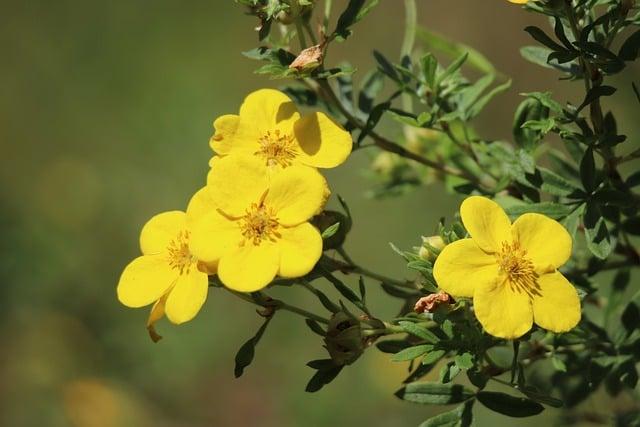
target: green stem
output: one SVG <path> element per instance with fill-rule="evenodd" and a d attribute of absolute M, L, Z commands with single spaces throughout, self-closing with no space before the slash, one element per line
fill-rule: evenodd
<path fill-rule="evenodd" d="M 414 46 L 417 21 L 417 10 L 415 0 L 404 0 L 405 10 L 405 28 L 403 40 L 401 47 L 401 60 L 406 56 L 410 58 Z M 407 93 L 403 93 L 402 100 L 403 109 L 408 112 L 412 112 L 413 110 L 411 94 Z"/>
<path fill-rule="evenodd" d="M 330 323 L 327 319 L 315 314 L 300 308 L 269 297 L 266 294 L 260 293 L 263 300 L 268 302 L 261 302 L 257 301 L 250 295 L 245 293 L 234 291 L 224 287 L 228 292 L 245 301 L 264 308 L 272 308 L 276 310 L 285 310 L 299 315 L 306 318 L 314 320 L 320 323 L 326 324 Z"/>
<path fill-rule="evenodd" d="M 356 264 L 351 257 L 347 254 L 343 247 L 336 249 L 336 250 L 348 264 L 346 269 L 349 273 L 353 273 L 360 274 L 366 277 L 370 278 L 392 285 L 396 286 L 409 288 L 416 289 L 414 285 L 411 282 L 401 281 L 370 271 Z"/>
<path fill-rule="evenodd" d="M 324 11 L 323 23 L 324 33 L 326 34 L 328 33 L 329 21 L 332 5 L 332 0 L 325 0 Z"/>

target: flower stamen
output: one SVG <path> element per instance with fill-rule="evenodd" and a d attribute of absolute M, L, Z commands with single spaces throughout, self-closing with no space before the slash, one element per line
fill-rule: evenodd
<path fill-rule="evenodd" d="M 272 167 L 278 165 L 284 168 L 291 165 L 293 159 L 298 155 L 293 135 L 281 133 L 279 129 L 272 131 L 268 131 L 258 140 L 260 147 L 254 154 L 258 155 L 264 158 L 268 166 Z"/>
<path fill-rule="evenodd" d="M 196 264 L 197 260 L 191 253 L 189 249 L 189 241 L 190 233 L 185 230 L 178 232 L 177 237 L 170 242 L 168 248 L 168 262 L 172 269 L 177 269 L 180 275 L 189 274 L 191 267 Z"/>
<path fill-rule="evenodd" d="M 246 214 L 241 220 L 240 227 L 245 238 L 245 242 L 248 241 L 257 246 L 265 239 L 273 242 L 281 236 L 278 230 L 279 225 L 278 220 L 273 210 L 264 205 L 263 200 L 258 203 L 254 203 L 246 210 Z"/>
<path fill-rule="evenodd" d="M 537 280 L 539 276 L 535 270 L 533 262 L 526 256 L 527 252 L 525 249 L 521 248 L 519 242 L 516 241 L 511 243 L 503 241 L 501 251 L 497 254 L 499 269 L 505 275 L 505 280 L 510 286 L 513 291 L 527 293 L 530 297 L 537 296 L 541 296 L 540 289 Z"/>

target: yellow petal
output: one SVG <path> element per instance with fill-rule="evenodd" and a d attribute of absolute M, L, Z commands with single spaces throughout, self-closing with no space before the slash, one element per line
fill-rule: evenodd
<path fill-rule="evenodd" d="M 323 207 L 329 194 L 328 187 L 324 178 L 318 171 L 313 168 L 300 165 L 295 165 L 287 168 L 274 176 L 269 190 L 265 199 L 265 204 L 276 211 L 279 223 L 286 226 L 292 226 L 305 222 Z"/>
<path fill-rule="evenodd" d="M 543 328 L 557 333 L 569 331 L 576 326 L 580 319 L 581 315 L 580 301 L 575 287 L 559 272 L 552 272 L 554 273 L 544 274 L 538 278 L 539 291 L 541 295 L 533 297 L 533 306 L 534 320 L 536 324 Z"/>
<path fill-rule="evenodd" d="M 208 264 L 215 264 L 221 257 L 237 248 L 243 239 L 238 221 L 232 221 L 215 211 L 210 212 L 197 218 L 191 225 L 191 236 L 189 242 L 189 250 L 197 259 Z"/>
<path fill-rule="evenodd" d="M 278 270 L 280 262 L 280 255 L 278 247 L 272 243 L 263 241 L 260 245 L 256 246 L 248 242 L 243 246 L 238 248 L 221 258 L 218 267 L 218 276 L 223 283 L 229 288 L 241 292 L 253 292 L 261 289 L 268 285 L 274 278 Z"/>
<path fill-rule="evenodd" d="M 487 198 L 479 196 L 471 196 L 464 200 L 460 208 L 460 212 L 463 223 L 468 232 L 477 244 L 485 251 L 491 253 L 500 250 L 503 241 L 511 242 L 510 220 L 502 208 L 495 202 Z"/>
<path fill-rule="evenodd" d="M 166 294 L 156 302 L 151 309 L 149 317 L 147 321 L 147 328 L 149 335 L 154 342 L 158 342 L 163 337 L 158 334 L 155 328 L 155 324 L 165 315 L 165 305 L 168 294 Z"/>
<path fill-rule="evenodd" d="M 238 127 L 240 117 L 237 115 L 223 115 L 216 119 L 213 124 L 215 131 L 214 135 L 210 138 L 210 145 L 213 151 L 219 154 L 224 155 L 229 153 L 233 147 L 234 138 Z"/>
<path fill-rule="evenodd" d="M 527 0 L 507 0 L 510 2 L 516 4 L 525 4 L 529 1 Z"/>
<path fill-rule="evenodd" d="M 173 285 L 177 277 L 177 272 L 170 267 L 165 254 L 159 255 L 147 255 L 136 258 L 131 263 L 127 265 L 122 274 L 117 288 L 117 292 L 119 301 L 126 306 L 135 308 L 148 305 L 160 299 L 165 292 Z"/>
<path fill-rule="evenodd" d="M 438 285 L 441 289 L 455 297 L 472 297 L 477 286 L 494 282 L 498 276 L 498 267 L 495 257 L 487 254 L 479 248 L 473 239 L 462 239 L 445 246 L 437 258 L 433 269 L 433 273 Z"/>
<path fill-rule="evenodd" d="M 507 283 L 496 279 L 493 283 L 477 285 L 473 298 L 475 314 L 487 333 L 496 337 L 508 339 L 515 339 L 525 334 L 532 328 L 533 314 L 530 297 L 524 292 L 513 291 Z"/>
<path fill-rule="evenodd" d="M 228 215 L 235 217 L 243 216 L 252 203 L 258 203 L 269 186 L 269 174 L 266 165 L 258 158 L 254 156 L 235 154 L 218 159 L 208 175 L 207 186 L 209 193 L 209 201 L 215 209 L 220 209 Z"/>
<path fill-rule="evenodd" d="M 208 289 L 208 275 L 196 269 L 192 269 L 190 272 L 179 276 L 174 287 L 170 292 L 166 300 L 165 311 L 168 319 L 175 324 L 180 324 L 188 321 L 194 318 L 206 300 Z"/>
<path fill-rule="evenodd" d="M 249 94 L 245 99 L 240 109 L 240 121 L 236 133 L 236 137 L 241 140 L 253 140 L 257 146 L 259 137 L 263 136 L 268 131 L 273 131 L 277 129 L 290 134 L 293 130 L 293 126 L 300 116 L 294 103 L 282 92 L 271 89 L 260 89 Z"/>
<path fill-rule="evenodd" d="M 552 271 L 564 264 L 570 258 L 572 250 L 572 241 L 571 237 L 567 231 L 561 224 L 554 220 L 543 215 L 535 213 L 522 214 L 513 224 L 512 231 L 514 241 L 518 241 L 521 247 L 527 251 L 526 255 L 534 264 L 537 269 L 543 271 Z"/>
<path fill-rule="evenodd" d="M 169 244 L 178 234 L 181 231 L 186 229 L 186 216 L 184 212 L 180 211 L 169 211 L 157 215 L 151 218 L 144 226 L 141 232 L 140 239 L 140 245 L 142 253 L 146 255 L 157 254 L 166 251 Z"/>
<path fill-rule="evenodd" d="M 352 140 L 351 135 L 324 113 L 318 112 L 303 117 L 294 124 L 294 133 L 301 150 L 299 157 L 300 161 L 310 166 L 322 168 L 330 168 L 335 167 L 344 162 L 351 152 L 352 148 Z"/>
<path fill-rule="evenodd" d="M 280 248 L 280 263 L 278 275 L 282 277 L 291 278 L 304 276 L 311 271 L 319 259 L 322 253 L 322 239 L 320 234 L 317 229 L 308 223 L 304 223 L 290 228 L 282 228 L 280 231 L 282 237 L 278 244 Z"/>

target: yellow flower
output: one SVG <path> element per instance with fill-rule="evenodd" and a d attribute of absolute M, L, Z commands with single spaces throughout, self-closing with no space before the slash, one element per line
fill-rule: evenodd
<path fill-rule="evenodd" d="M 192 230 L 191 250 L 200 259 L 207 262 L 218 262 L 218 277 L 229 288 L 244 292 L 256 291 L 268 285 L 276 275 L 286 278 L 300 277 L 310 272 L 322 254 L 322 240 L 319 231 L 307 221 L 322 208 L 328 196 L 328 191 L 325 180 L 315 169 L 299 165 L 293 165 L 270 178 L 268 168 L 257 156 L 233 155 L 218 159 L 208 178 L 207 186 L 194 195 L 187 210 Z"/>
<path fill-rule="evenodd" d="M 509 2 L 517 4 L 525 4 L 529 1 L 527 0 L 508 0 Z"/>
<path fill-rule="evenodd" d="M 136 308 L 154 303 L 147 324 L 150 333 L 154 340 L 160 339 L 153 328 L 154 323 L 165 315 L 173 323 L 178 324 L 191 320 L 198 312 L 205 301 L 208 289 L 208 274 L 212 269 L 199 262 L 189 250 L 190 231 L 187 226 L 186 213 L 179 211 L 172 211 L 159 214 L 150 219 L 143 228 L 140 237 L 140 246 L 143 255 L 135 259 L 127 265 L 122 274 L 117 289 L 118 300 L 126 306 Z"/>
<path fill-rule="evenodd" d="M 581 316 L 580 301 L 575 288 L 557 269 L 571 257 L 572 240 L 565 228 L 556 221 L 540 214 L 528 213 L 521 216 L 512 224 L 506 214 L 498 204 L 484 197 L 473 196 L 466 199 L 460 209 L 462 220 L 471 237 L 446 245 L 434 264 L 434 276 L 440 288 L 455 297 L 473 297 L 475 315 L 488 333 L 497 337 L 512 339 L 523 335 L 530 330 L 533 322 L 545 329 L 556 332 L 565 332 L 576 326 Z"/>
<path fill-rule="evenodd" d="M 220 156 L 238 153 L 250 154 L 273 168 L 282 169 L 297 163 L 318 168 L 332 168 L 344 162 L 352 150 L 352 140 L 350 134 L 325 114 L 317 112 L 301 117 L 292 101 L 282 92 L 270 89 L 261 89 L 248 95 L 241 106 L 239 115 L 223 115 L 214 121 L 215 132 L 210 141 L 211 148 Z M 214 156 L 212 163 L 217 160 Z"/>

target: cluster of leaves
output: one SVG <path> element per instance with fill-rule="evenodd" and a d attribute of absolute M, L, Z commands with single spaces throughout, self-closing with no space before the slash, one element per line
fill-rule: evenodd
<path fill-rule="evenodd" d="M 565 407 L 572 422 L 579 421 L 578 405 L 602 387 L 611 396 L 632 392 L 638 384 L 637 364 L 640 359 L 640 293 L 632 294 L 630 269 L 640 266 L 640 257 L 632 241 L 640 235 L 639 196 L 640 171 L 626 172 L 625 165 L 640 157 L 640 150 L 629 148 L 629 139 L 619 131 L 615 114 L 602 105 L 618 90 L 610 77 L 623 72 L 640 56 L 640 11 L 631 0 L 534 0 L 525 6 L 528 11 L 548 16 L 550 28 L 526 27 L 536 45 L 522 47 L 521 56 L 534 64 L 561 72 L 561 79 L 585 85 L 584 97 L 574 102 L 560 102 L 549 92 L 526 92 L 514 115 L 511 141 L 483 139 L 473 128 L 473 122 L 493 98 L 510 88 L 510 80 L 500 74 L 487 58 L 472 48 L 421 28 L 415 30 L 424 55 L 403 54 L 397 62 L 374 50 L 375 68 L 356 81 L 353 67 L 347 64 L 329 66 L 326 57 L 329 44 L 346 40 L 357 23 L 369 13 L 378 1 L 349 0 L 330 31 L 327 15 L 317 35 L 310 27 L 316 2 L 289 0 L 241 0 L 260 21 L 260 46 L 244 55 L 266 63 L 255 71 L 273 78 L 294 79 L 284 90 L 299 104 L 325 108 L 354 134 L 354 150 L 374 145 L 382 150 L 374 159 L 371 175 L 377 180 L 374 196 L 398 195 L 440 178 L 450 190 L 464 194 L 485 194 L 497 200 L 513 218 L 528 212 L 539 212 L 562 222 L 576 242 L 575 256 L 563 272 L 578 288 L 583 304 L 595 306 L 596 316 L 586 311 L 579 326 L 569 333 L 556 335 L 535 329 L 514 343 L 488 337 L 474 318 L 470 301 L 463 299 L 438 307 L 433 313 L 417 314 L 411 309 L 418 298 L 437 292 L 432 260 L 421 258 L 416 251 L 397 251 L 417 277 L 414 281 L 399 281 L 372 274 L 353 263 L 341 247 L 353 221 L 345 204 L 345 213 L 327 212 L 315 219 L 323 234 L 326 250 L 336 250 L 343 262 L 326 255 L 310 275 L 293 282 L 282 280 L 274 284 L 303 286 L 314 294 L 331 317 L 326 325 L 308 317 L 308 327 L 323 338 L 329 357 L 308 363 L 315 372 L 306 389 L 315 392 L 331 381 L 373 343 L 395 361 L 410 361 L 410 372 L 396 396 L 410 402 L 425 404 L 459 404 L 456 408 L 424 422 L 423 426 L 471 425 L 475 401 L 493 411 L 513 417 L 533 416 L 550 407 Z M 398 316 L 387 323 L 376 318 L 367 305 L 364 280 L 361 276 L 357 293 L 339 279 L 336 272 L 360 274 L 374 279 L 389 296 L 402 302 Z M 273 308 L 259 332 L 242 347 L 236 359 L 238 376 L 252 360 L 254 348 L 280 304 L 257 294 L 250 296 L 257 305 Z M 318 62 L 305 69 L 290 67 L 301 52 L 290 45 L 305 30 L 321 52 Z M 438 233 L 446 244 L 468 235 L 458 221 L 446 227 L 440 223 Z M 404 139 L 399 143 L 383 137 L 381 129 L 385 121 L 402 125 Z M 317 279 L 329 281 L 341 298 L 337 303 L 311 283 Z M 640 410 L 634 408 L 616 415 L 621 426 L 640 422 Z M 270 35 L 271 26 L 277 22 L 289 28 L 278 41 Z M 425 382 L 420 379 L 438 367 L 438 382 Z M 600 272 L 616 271 L 609 287 Z M 453 382 L 464 376 L 474 388 Z M 634 91 L 640 104 L 639 88 L 633 82 L 628 89 Z M 488 383 L 507 391 L 486 390 Z M 400 339 L 382 339 L 388 335 L 401 335 Z M 536 367 L 546 366 L 546 377 Z M 427 248 L 437 257 L 437 248 Z"/>

